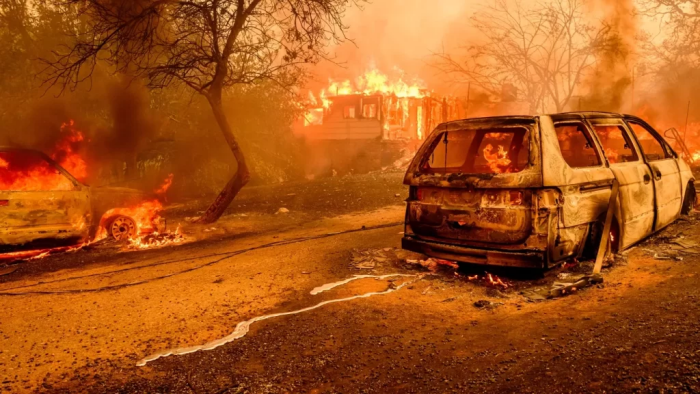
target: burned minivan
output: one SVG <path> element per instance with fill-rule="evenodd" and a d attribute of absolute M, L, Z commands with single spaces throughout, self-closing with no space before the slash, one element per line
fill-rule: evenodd
<path fill-rule="evenodd" d="M 648 123 L 634 116 L 595 112 L 581 112 L 551 115 L 494 117 L 454 121 L 439 125 L 424 142 L 408 168 L 404 183 L 410 187 L 402 246 L 406 249 L 449 260 L 489 265 L 549 268 L 568 259 L 592 257 L 599 244 L 614 182 L 619 184 L 610 234 L 610 248 L 614 251 L 624 250 L 676 220 L 683 213 L 689 213 L 695 201 L 694 177 L 688 165 Z"/>

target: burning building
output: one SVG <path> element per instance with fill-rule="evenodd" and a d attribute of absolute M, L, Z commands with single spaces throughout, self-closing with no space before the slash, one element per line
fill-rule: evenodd
<path fill-rule="evenodd" d="M 308 108 L 303 119 L 298 122 L 295 133 L 306 139 L 309 150 L 307 171 L 313 174 L 334 172 L 363 172 L 391 165 L 406 151 L 413 152 L 430 131 L 439 123 L 464 117 L 465 113 L 461 101 L 451 97 L 438 97 L 429 90 L 422 81 L 416 80 L 405 82 L 402 76 L 393 81 L 386 75 L 375 69 L 371 69 L 354 81 L 330 81 L 329 86 L 316 95 L 309 91 Z"/>

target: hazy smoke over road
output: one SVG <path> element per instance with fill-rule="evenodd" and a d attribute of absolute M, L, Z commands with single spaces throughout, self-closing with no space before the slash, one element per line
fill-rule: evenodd
<path fill-rule="evenodd" d="M 589 14 L 593 25 L 602 22 L 604 28 L 609 29 L 609 36 L 600 46 L 596 54 L 598 61 L 593 72 L 586 80 L 584 90 L 588 88 L 588 95 L 585 100 L 584 109 L 615 111 L 630 110 L 632 105 L 631 100 L 631 86 L 633 82 L 634 63 L 636 54 L 636 40 L 638 32 L 638 22 L 635 13 L 635 6 L 632 0 L 620 0 L 614 1 L 594 0 L 589 5 Z"/>

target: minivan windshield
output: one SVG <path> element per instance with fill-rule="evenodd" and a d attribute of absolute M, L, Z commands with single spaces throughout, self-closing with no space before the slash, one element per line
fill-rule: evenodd
<path fill-rule="evenodd" d="M 427 173 L 448 173 L 485 174 L 517 173 L 527 167 L 529 159 L 529 132 L 527 127 L 505 127 L 501 128 L 464 129 L 441 132 L 438 137 L 432 144 L 421 164 L 421 170 Z"/>

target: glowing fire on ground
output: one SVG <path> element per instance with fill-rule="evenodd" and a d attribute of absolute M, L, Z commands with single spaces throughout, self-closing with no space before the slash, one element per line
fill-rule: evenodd
<path fill-rule="evenodd" d="M 509 158 L 508 153 L 502 145 L 498 145 L 497 151 L 494 153 L 494 147 L 489 143 L 483 150 L 484 157 L 487 162 L 489 167 L 493 173 L 507 173 L 511 171 L 510 168 L 511 161 Z"/>
<path fill-rule="evenodd" d="M 71 180 L 63 173 L 57 172 L 55 168 L 40 155 L 19 150 L 0 152 L 0 190 L 9 191 L 64 191 L 73 190 L 75 186 Z M 87 176 L 87 166 L 85 161 L 78 152 L 85 138 L 82 132 L 76 128 L 74 120 L 62 124 L 60 128 L 60 138 L 49 156 L 64 169 L 79 181 L 85 180 Z"/>
<path fill-rule="evenodd" d="M 0 262 L 22 260 L 37 260 L 56 253 L 70 253 L 79 251 L 90 243 L 85 243 L 77 246 L 70 246 L 24 251 L 12 252 L 0 254 Z"/>
<path fill-rule="evenodd" d="M 511 287 L 511 284 L 503 280 L 497 276 L 486 272 L 483 276 L 477 275 L 467 276 L 467 281 L 482 281 L 486 284 L 490 286 L 497 287 L 504 289 Z M 461 275 L 456 274 L 457 276 Z"/>

